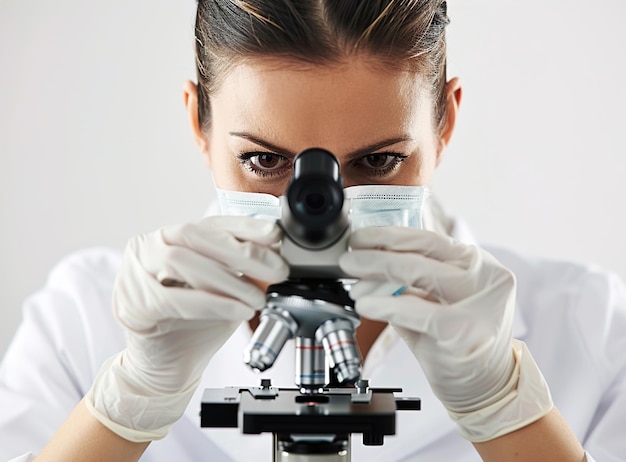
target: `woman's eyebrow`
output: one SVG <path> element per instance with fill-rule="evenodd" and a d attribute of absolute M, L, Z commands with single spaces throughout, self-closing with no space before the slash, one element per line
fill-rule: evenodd
<path fill-rule="evenodd" d="M 365 155 L 371 154 L 381 149 L 398 143 L 412 141 L 412 138 L 409 136 L 400 136 L 382 140 L 378 142 L 362 147 L 350 152 L 346 155 L 346 159 L 351 159 L 361 157 Z"/>
<path fill-rule="evenodd" d="M 249 133 L 243 132 L 229 132 L 229 135 L 239 137 L 247 140 L 251 142 L 267 149 L 277 154 L 292 158 L 296 156 L 296 154 L 287 149 L 283 148 Z"/>
<path fill-rule="evenodd" d="M 370 154 L 380 149 L 402 142 L 412 141 L 411 136 L 399 136 L 382 140 L 359 148 L 350 152 L 345 156 L 348 158 L 356 158 L 361 156 Z M 297 153 L 295 153 L 287 149 L 274 144 L 255 135 L 245 132 L 229 132 L 229 135 L 239 137 L 247 140 L 278 154 L 288 157 L 295 157 Z"/>

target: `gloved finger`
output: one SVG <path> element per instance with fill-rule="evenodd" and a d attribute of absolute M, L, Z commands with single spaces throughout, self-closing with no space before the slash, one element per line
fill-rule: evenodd
<path fill-rule="evenodd" d="M 200 251 L 206 245 L 212 243 L 216 235 L 222 238 L 227 235 L 236 241 L 247 242 L 252 242 L 264 247 L 270 247 L 280 241 L 282 237 L 282 230 L 274 221 L 244 216 L 210 216 L 196 223 L 188 223 L 165 228 L 163 234 L 167 243 L 198 248 Z M 213 245 L 208 247 L 213 250 Z"/>
<path fill-rule="evenodd" d="M 449 302 L 454 302 L 471 295 L 480 289 L 476 275 L 471 272 L 448 263 L 439 261 L 416 253 L 396 253 L 383 250 L 353 250 L 342 255 L 339 260 L 339 267 L 349 275 L 366 280 L 385 280 L 394 282 L 400 287 L 404 285 L 421 289 Z"/>
<path fill-rule="evenodd" d="M 349 238 L 349 248 L 354 249 L 374 249 L 389 250 L 397 252 L 405 252 L 418 253 L 435 260 L 448 262 L 460 267 L 466 267 L 468 262 L 471 258 L 471 247 L 444 235 L 430 231 L 404 227 L 365 227 L 354 231 Z"/>
<path fill-rule="evenodd" d="M 115 289 L 113 306 L 115 315 L 119 322 L 129 330 L 147 335 L 157 335 L 165 331 L 177 329 L 181 326 L 187 326 L 196 322 L 209 321 L 242 321 L 251 319 L 256 311 L 265 305 L 265 295 L 260 289 L 255 288 L 251 291 L 249 299 L 253 303 L 244 303 L 236 298 L 208 292 L 175 287 L 166 287 L 162 285 L 154 278 L 146 277 L 140 281 L 129 279 L 118 279 Z"/>
<path fill-rule="evenodd" d="M 250 306 L 258 303 L 258 287 L 249 280 L 218 262 L 208 259 L 189 250 L 179 247 L 179 252 L 189 252 L 184 265 L 169 265 L 158 272 L 156 278 L 162 285 L 164 280 L 185 281 L 184 288 L 200 290 L 237 299 Z"/>
<path fill-rule="evenodd" d="M 419 333 L 429 333 L 434 318 L 442 308 L 439 303 L 425 300 L 415 296 L 407 295 L 403 295 L 396 297 L 373 295 L 369 295 L 359 298 L 355 303 L 355 308 L 358 314 L 367 318 L 374 320 L 387 322 L 393 325 L 403 327 Z"/>
<path fill-rule="evenodd" d="M 248 300 L 249 295 L 255 286 L 249 279 L 241 277 L 240 273 L 219 262 L 206 257 L 186 247 L 174 246 L 165 246 L 164 250 L 157 253 L 148 253 L 140 249 L 142 256 L 136 257 L 135 265 L 139 272 L 142 264 L 154 269 L 159 268 L 154 276 L 162 285 L 197 289 L 218 294 L 225 294 L 231 297 L 238 298 L 245 303 L 250 304 L 254 303 L 256 299 Z M 277 273 L 270 268 L 266 268 L 263 278 L 269 278 L 271 282 L 278 282 L 284 280 L 282 272 Z M 252 296 L 256 298 L 256 291 L 252 291 Z M 131 255 L 127 258 L 131 259 L 136 256 Z M 149 274 L 148 270 L 143 270 Z"/>
<path fill-rule="evenodd" d="M 208 260 L 216 260 L 235 271 L 246 275 L 252 278 L 270 282 L 279 282 L 287 278 L 289 271 L 287 263 L 270 247 L 250 241 L 241 241 L 224 231 L 215 232 L 207 236 L 196 227 L 187 225 L 173 229 L 164 229 L 146 236 L 140 236 L 131 241 L 131 252 L 133 248 L 146 269 L 153 274 L 157 274 L 169 264 L 181 266 L 187 264 L 185 259 L 191 254 L 181 249 L 188 249 Z M 211 276 L 207 267 L 207 277 Z M 176 239 L 169 239 L 172 235 Z"/>
<path fill-rule="evenodd" d="M 188 247 L 207 257 L 217 260 L 234 269 L 253 278 L 268 281 L 278 281 L 283 280 L 288 276 L 289 270 L 287 264 L 267 242 L 276 242 L 276 229 L 273 223 L 258 220 L 262 225 L 257 225 L 259 232 L 258 239 L 265 242 L 259 243 L 253 240 L 241 240 L 229 231 L 214 228 L 207 230 L 202 227 L 187 225 L 172 229 L 166 229 L 161 232 L 163 242 L 167 244 Z M 251 232 L 240 230 L 242 235 Z M 233 218 L 244 218 L 242 217 L 229 217 Z M 268 231 L 270 225 L 272 230 Z"/>
<path fill-rule="evenodd" d="M 483 354 L 479 346 L 505 328 L 493 320 L 481 318 L 474 313 L 459 306 L 443 306 L 439 303 L 430 301 L 412 295 L 402 295 L 392 300 L 388 297 L 378 296 L 364 296 L 355 303 L 355 309 L 360 315 L 370 319 L 387 322 L 394 326 L 400 327 L 427 336 L 436 341 L 436 347 L 444 350 L 455 351 L 464 355 L 463 360 L 471 359 L 473 354 Z"/>
<path fill-rule="evenodd" d="M 282 230 L 274 220 L 244 216 L 215 216 L 208 217 L 199 222 L 200 229 L 204 229 L 228 232 L 240 240 L 254 242 L 264 246 L 268 246 L 278 243 L 282 238 L 283 234 Z"/>

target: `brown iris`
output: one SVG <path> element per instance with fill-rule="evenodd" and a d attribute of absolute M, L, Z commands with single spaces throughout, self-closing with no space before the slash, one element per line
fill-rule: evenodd
<path fill-rule="evenodd" d="M 370 167 L 377 168 L 381 168 L 387 165 L 389 161 L 389 156 L 386 154 L 371 154 L 366 157 L 368 163 Z"/>
<path fill-rule="evenodd" d="M 257 165 L 262 168 L 267 169 L 271 169 L 277 166 L 281 159 L 277 156 L 273 154 L 267 153 L 257 155 Z"/>

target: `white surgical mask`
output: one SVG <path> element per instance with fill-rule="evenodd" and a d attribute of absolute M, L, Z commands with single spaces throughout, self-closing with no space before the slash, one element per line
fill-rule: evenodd
<path fill-rule="evenodd" d="M 419 229 L 423 228 L 424 205 L 426 200 L 430 195 L 430 190 L 424 186 L 366 185 L 350 186 L 344 189 L 345 200 L 349 203 L 351 230 L 371 226 L 403 226 Z M 217 193 L 221 214 L 226 215 L 240 215 L 278 220 L 281 216 L 281 208 L 279 198 L 270 194 L 226 190 L 217 188 Z"/>
<path fill-rule="evenodd" d="M 247 216 L 272 219 L 276 220 L 281 217 L 281 211 L 279 198 L 270 194 L 228 190 L 216 188 L 221 215 Z"/>
<path fill-rule="evenodd" d="M 352 230 L 370 226 L 400 226 L 418 229 L 423 229 L 423 212 L 425 200 L 430 194 L 430 190 L 423 186 L 370 185 L 350 186 L 344 189 L 345 198 L 350 202 L 350 220 Z"/>

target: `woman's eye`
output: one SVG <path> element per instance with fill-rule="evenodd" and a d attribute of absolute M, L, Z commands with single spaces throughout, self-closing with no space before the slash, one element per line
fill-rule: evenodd
<path fill-rule="evenodd" d="M 290 160 L 283 156 L 277 154 L 265 152 L 250 152 L 248 153 L 243 153 L 238 156 L 241 163 L 244 167 L 253 173 L 260 176 L 268 176 L 282 173 L 291 168 L 291 164 Z"/>
<path fill-rule="evenodd" d="M 364 170 L 366 174 L 381 177 L 390 174 L 398 168 L 403 160 L 407 158 L 408 156 L 395 153 L 377 153 L 373 154 L 367 155 L 357 160 L 357 165 L 360 169 Z"/>
<path fill-rule="evenodd" d="M 363 158 L 364 162 L 366 163 L 368 167 L 376 169 L 381 169 L 387 167 L 392 161 L 396 160 L 396 156 L 392 156 L 388 154 L 372 154 L 367 156 Z"/>
<path fill-rule="evenodd" d="M 250 158 L 251 163 L 256 166 L 262 169 L 273 169 L 280 165 L 282 159 L 278 156 L 274 154 L 268 153 L 264 153 Z"/>

